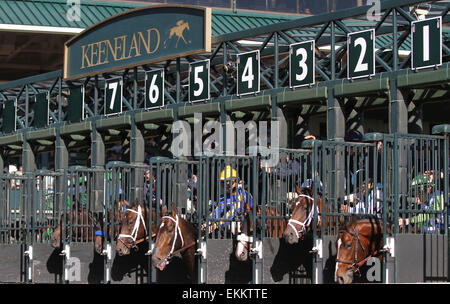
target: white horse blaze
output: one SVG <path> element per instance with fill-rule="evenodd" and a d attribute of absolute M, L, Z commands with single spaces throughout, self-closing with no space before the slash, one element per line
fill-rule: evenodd
<path fill-rule="evenodd" d="M 337 252 L 336 259 L 340 258 L 339 257 L 339 249 L 342 243 L 341 239 L 339 237 L 337 247 Z M 337 276 L 338 266 L 339 262 L 336 262 L 335 271 L 335 282 L 337 282 Z"/>

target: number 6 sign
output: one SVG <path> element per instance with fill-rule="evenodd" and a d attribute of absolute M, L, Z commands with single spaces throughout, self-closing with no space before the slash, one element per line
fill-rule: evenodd
<path fill-rule="evenodd" d="M 157 69 L 150 71 L 146 72 L 145 77 L 145 109 L 158 108 L 164 106 L 164 69 Z"/>

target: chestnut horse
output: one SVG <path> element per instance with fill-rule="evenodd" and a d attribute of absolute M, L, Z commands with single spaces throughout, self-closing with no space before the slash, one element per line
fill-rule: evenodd
<path fill-rule="evenodd" d="M 66 215 L 62 214 L 60 220 L 60 224 L 54 229 L 51 240 L 51 246 L 54 248 L 61 248 L 61 235 L 62 231 L 65 231 L 66 236 L 71 235 L 71 240 L 75 242 L 92 242 L 95 237 L 95 232 L 101 229 L 100 224 L 94 216 L 92 212 L 86 209 L 82 208 L 77 208 L 75 203 L 72 209 L 66 212 Z M 65 215 L 68 223 L 67 228 L 65 225 L 64 217 Z"/>
<path fill-rule="evenodd" d="M 253 212 L 247 204 L 247 212 L 241 226 L 241 232 L 238 234 L 237 239 L 238 242 L 236 247 L 235 254 L 236 257 L 239 261 L 244 262 L 248 260 L 249 254 L 253 249 L 253 232 L 254 228 L 253 217 Z M 270 218 L 273 217 L 280 217 L 280 213 L 274 209 L 267 206 L 265 208 L 265 216 L 267 216 L 266 223 L 266 229 L 271 237 L 279 238 L 282 237 L 286 228 L 286 220 L 283 218 Z M 259 218 L 261 215 L 261 207 L 257 205 L 257 217 Z M 255 225 L 259 229 L 261 229 L 260 224 Z"/>
<path fill-rule="evenodd" d="M 163 205 L 162 214 L 167 214 L 161 218 L 157 233 L 156 239 L 152 253 L 152 265 L 162 271 L 169 263 L 172 257 L 180 252 L 184 262 L 188 269 L 193 283 L 197 283 L 196 261 L 195 252 L 196 254 L 197 236 L 196 229 L 188 222 L 181 217 L 178 213 L 176 207 L 172 204 L 172 209 L 170 214 L 168 214 L 166 205 Z"/>
<path fill-rule="evenodd" d="M 120 233 L 117 240 L 115 249 L 119 256 L 128 255 L 131 253 L 131 249 L 138 250 L 137 244 L 149 239 L 148 238 L 148 233 L 147 226 L 149 219 L 149 209 L 146 205 L 142 206 L 137 203 L 135 203 L 132 207 L 127 209 L 122 216 L 122 221 L 120 229 Z M 150 233 L 152 238 L 156 237 L 156 209 L 152 207 L 152 225 Z"/>
<path fill-rule="evenodd" d="M 341 225 L 336 242 L 337 253 L 335 273 L 335 281 L 341 284 L 348 284 L 353 282 L 354 274 L 359 271 L 359 268 L 367 262 L 371 257 L 379 258 L 381 263 L 383 248 L 383 222 L 376 217 L 371 217 L 367 219 L 353 220 L 347 223 L 341 223 Z M 389 234 L 391 230 L 390 225 L 387 225 L 387 231 Z"/>
<path fill-rule="evenodd" d="M 107 220 L 110 224 L 107 233 L 106 238 L 110 239 L 115 237 L 118 233 L 119 226 L 113 223 L 121 221 L 123 215 L 126 209 L 130 207 L 130 204 L 125 200 L 121 200 L 115 205 L 114 212 L 110 210 L 107 211 Z M 103 254 L 104 246 L 105 235 L 104 234 L 104 230 L 96 230 L 94 240 L 94 245 L 95 251 L 99 254 Z M 105 225 L 102 223 L 102 228 Z"/>
<path fill-rule="evenodd" d="M 322 223 L 321 218 L 319 215 L 322 211 L 323 206 L 323 202 L 320 196 L 315 199 L 313 196 L 313 191 L 309 188 L 304 188 L 303 191 L 296 185 L 296 191 L 298 196 L 293 204 L 291 217 L 288 222 L 287 227 L 284 232 L 284 238 L 287 243 L 291 244 L 298 243 L 301 238 L 302 240 L 307 232 L 311 231 L 314 215 L 317 212 L 317 231 L 319 235 L 321 232 L 321 227 Z"/>

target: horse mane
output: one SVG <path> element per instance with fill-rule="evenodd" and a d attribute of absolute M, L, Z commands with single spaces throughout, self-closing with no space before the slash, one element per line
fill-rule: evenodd
<path fill-rule="evenodd" d="M 311 188 L 313 187 L 305 187 L 301 189 L 302 193 L 303 194 L 307 195 L 311 197 L 313 197 L 314 193 L 313 189 Z"/>

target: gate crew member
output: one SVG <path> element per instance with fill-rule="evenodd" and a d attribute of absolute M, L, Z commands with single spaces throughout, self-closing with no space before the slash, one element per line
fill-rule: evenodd
<path fill-rule="evenodd" d="M 220 173 L 221 188 L 225 187 L 226 195 L 221 195 L 219 204 L 210 214 L 210 218 L 214 219 L 242 220 L 249 210 L 253 209 L 252 195 L 243 189 L 243 185 L 238 180 L 237 171 L 229 165 Z M 210 234 L 214 230 L 218 228 L 224 229 L 226 224 L 228 229 L 230 229 L 230 222 L 222 222 L 215 222 L 209 229 Z"/>
<path fill-rule="evenodd" d="M 412 223 L 418 231 L 430 234 L 441 233 L 445 230 L 444 207 L 445 209 L 444 202 L 445 202 L 443 188 L 443 179 L 437 180 L 439 177 L 435 177 L 433 171 L 429 171 L 415 177 L 411 183 L 411 187 L 413 190 L 416 186 L 418 194 L 416 197 L 416 202 L 419 210 L 423 210 L 423 213 L 419 213 L 404 221 L 407 224 Z M 403 222 L 400 219 L 399 222 Z M 440 187 L 436 186 L 440 185 Z"/>

